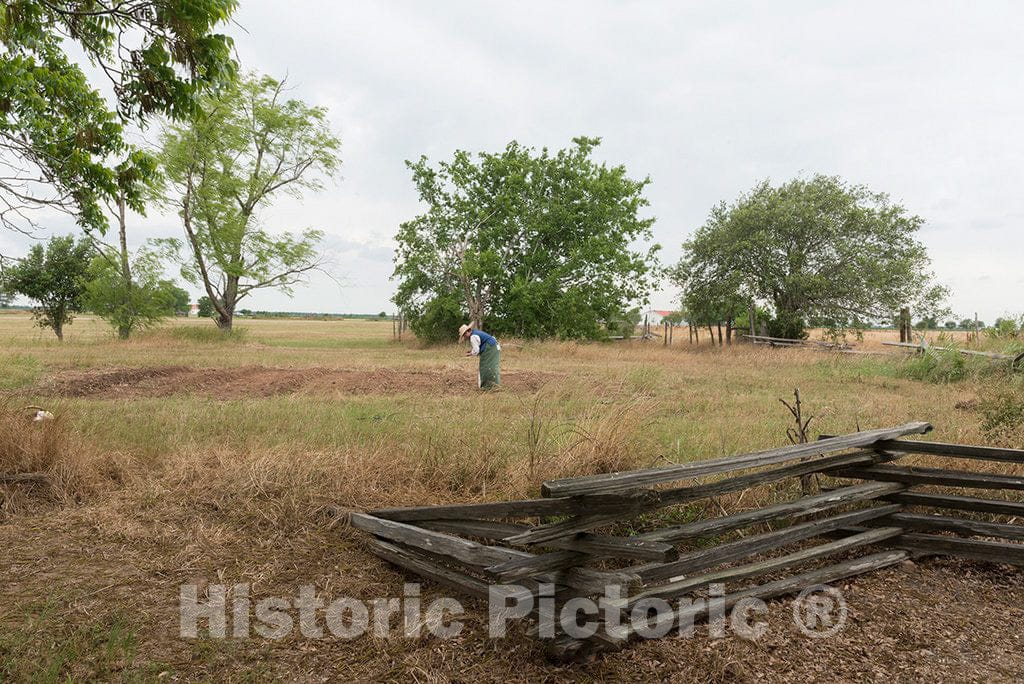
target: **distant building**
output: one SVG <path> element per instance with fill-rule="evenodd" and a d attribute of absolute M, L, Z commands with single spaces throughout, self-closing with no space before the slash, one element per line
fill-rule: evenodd
<path fill-rule="evenodd" d="M 189 308 L 188 317 L 198 317 L 199 313 L 199 307 L 198 303 L 191 303 Z"/>
<path fill-rule="evenodd" d="M 645 312 L 644 314 L 647 318 L 649 325 L 660 325 L 665 317 L 670 316 L 677 312 L 670 310 L 653 310 L 653 309 Z"/>

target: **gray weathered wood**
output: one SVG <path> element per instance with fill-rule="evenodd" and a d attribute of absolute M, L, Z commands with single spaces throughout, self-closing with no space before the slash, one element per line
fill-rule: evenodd
<path fill-rule="evenodd" d="M 700 549 L 681 555 L 678 561 L 665 564 L 648 564 L 631 568 L 648 584 L 691 573 L 704 571 L 717 566 L 819 536 L 899 511 L 902 507 L 897 504 L 889 504 L 835 515 L 830 517 L 797 524 L 781 529 L 721 544 L 705 549 Z"/>
<path fill-rule="evenodd" d="M 50 476 L 42 472 L 31 472 L 27 473 L 18 473 L 0 474 L 0 484 L 17 484 L 30 483 L 45 484 L 50 482 Z"/>
<path fill-rule="evenodd" d="M 995 500 L 968 496 L 947 494 L 936 494 L 908 491 L 884 496 L 882 499 L 906 505 L 913 505 L 944 509 L 959 510 L 1017 516 L 1024 516 L 1024 502 Z"/>
<path fill-rule="evenodd" d="M 486 572 L 497 577 L 503 582 L 513 582 L 517 580 L 553 571 L 566 569 L 581 565 L 587 561 L 588 556 L 574 551 L 567 551 L 563 550 L 539 555 L 531 558 L 522 558 L 514 559 L 486 568 Z"/>
<path fill-rule="evenodd" d="M 936 485 L 988 489 L 1001 489 L 1024 490 L 1024 477 L 932 468 L 899 466 L 878 465 L 870 467 L 854 467 L 833 471 L 836 476 L 883 482 L 896 482 L 914 485 Z"/>
<path fill-rule="evenodd" d="M 823 457 L 764 471 L 728 478 L 706 484 L 663 490 L 661 494 L 661 505 L 680 504 L 742 490 L 754 486 L 814 473 L 818 473 L 849 466 L 868 465 L 898 458 L 899 454 L 882 454 L 874 452 L 858 452 L 850 454 L 841 454 Z"/>
<path fill-rule="evenodd" d="M 530 555 L 516 550 L 484 545 L 444 533 L 427 530 L 400 522 L 387 520 L 360 513 L 350 513 L 350 521 L 352 526 L 376 536 L 399 542 L 434 554 L 451 557 L 461 562 L 475 566 L 485 567 Z"/>
<path fill-rule="evenodd" d="M 652 490 L 640 489 L 621 493 L 566 497 L 555 499 L 549 498 L 496 502 L 380 509 L 368 512 L 373 516 L 397 521 L 408 522 L 425 520 L 456 519 L 520 518 L 591 514 L 606 512 L 620 512 L 624 514 L 630 511 L 648 508 L 659 501 L 659 493 Z"/>
<path fill-rule="evenodd" d="M 967 559 L 1024 566 L 1024 545 L 1004 542 L 957 538 L 948 536 L 913 533 L 907 533 L 893 540 L 892 545 L 904 549 L 926 554 L 953 556 Z"/>
<path fill-rule="evenodd" d="M 827 510 L 851 502 L 868 500 L 901 490 L 902 486 L 896 483 L 867 483 L 842 488 L 766 507 L 738 513 L 730 515 L 662 529 L 643 534 L 640 538 L 666 542 L 675 542 L 688 539 L 719 534 L 751 525 L 787 517 L 803 516 Z"/>
<path fill-rule="evenodd" d="M 904 513 L 897 513 L 875 522 L 899 525 L 909 530 L 928 532 L 950 532 L 966 535 L 993 537 L 1019 541 L 1024 541 L 1024 526 L 989 522 L 935 515 Z"/>
<path fill-rule="evenodd" d="M 927 433 L 933 427 L 927 422 L 914 422 L 895 427 L 872 430 L 748 454 L 725 457 L 663 467 L 562 479 L 542 483 L 542 495 L 546 497 L 560 497 L 586 494 L 607 493 L 742 469 L 772 465 L 792 460 L 836 451 L 870 446 L 880 440 L 895 439 L 904 435 Z"/>
<path fill-rule="evenodd" d="M 872 545 L 899 536 L 904 530 L 900 527 L 881 527 L 826 543 L 802 549 L 782 556 L 699 575 L 695 575 L 674 579 L 668 583 L 651 587 L 630 597 L 616 600 L 608 600 L 606 604 L 620 608 L 628 608 L 644 598 L 660 598 L 668 600 L 685 595 L 714 583 L 725 583 L 743 580 L 792 567 L 864 546 Z"/>
<path fill-rule="evenodd" d="M 806 587 L 833 582 L 894 565 L 906 559 L 909 554 L 904 550 L 890 550 L 853 559 L 771 582 L 750 587 L 724 596 L 717 600 L 727 610 L 744 598 L 758 598 L 765 600 L 798 592 Z M 570 659 L 584 657 L 592 653 L 605 651 L 624 646 L 632 635 L 627 626 L 620 635 L 605 635 L 601 641 L 591 640 L 586 644 L 575 643 L 571 640 L 563 640 L 551 655 L 557 659 L 563 659 L 563 652 Z M 697 599 L 692 605 L 654 618 L 650 624 L 655 629 L 701 621 L 707 619 L 710 606 L 706 599 Z"/>
<path fill-rule="evenodd" d="M 876 444 L 876 448 L 898 450 L 904 452 L 956 457 L 957 458 L 1016 463 L 1024 463 L 1024 450 L 981 446 L 964 445 L 899 439 L 883 441 Z"/>
<path fill-rule="evenodd" d="M 605 558 L 616 558 L 668 562 L 678 557 L 678 550 L 670 544 L 649 541 L 632 537 L 618 537 L 586 533 L 553 540 L 546 545 L 556 548 L 575 551 Z M 475 537 L 492 541 L 503 541 L 532 529 L 526 525 L 500 522 L 467 520 L 431 520 L 419 522 L 420 526 L 438 531 Z"/>

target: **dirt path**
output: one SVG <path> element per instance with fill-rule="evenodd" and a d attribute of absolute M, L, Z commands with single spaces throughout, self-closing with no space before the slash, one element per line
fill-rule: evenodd
<path fill-rule="evenodd" d="M 83 371 L 67 371 L 54 374 L 32 387 L 19 390 L 20 394 L 50 396 L 113 399 L 148 397 L 165 397 L 182 394 L 196 394 L 222 399 L 265 397 L 293 394 L 339 396 L 343 395 L 446 394 L 468 394 L 476 391 L 476 375 L 463 369 L 399 370 L 380 368 L 367 370 L 318 368 L 276 368 L 250 365 L 233 368 L 198 368 L 179 366 L 103 369 Z M 502 372 L 502 391 L 534 392 L 547 382 L 561 378 L 561 374 L 530 371 Z"/>

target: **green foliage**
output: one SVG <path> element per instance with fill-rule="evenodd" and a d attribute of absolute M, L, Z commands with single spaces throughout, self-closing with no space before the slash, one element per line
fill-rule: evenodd
<path fill-rule="evenodd" d="M 32 313 L 40 327 L 53 329 L 58 339 L 63 340 L 63 327 L 72 322 L 75 313 L 81 310 L 86 289 L 87 275 L 91 245 L 86 239 L 76 242 L 73 235 L 53 237 L 45 247 L 40 244 L 33 245 L 27 256 L 4 272 L 3 289 L 9 292 L 21 295 L 37 303 Z"/>
<path fill-rule="evenodd" d="M 161 280 L 157 285 L 166 292 L 172 304 L 171 314 L 188 314 L 190 307 L 191 297 L 188 291 L 180 287 L 173 280 Z"/>
<path fill-rule="evenodd" d="M 183 123 L 170 125 L 163 131 L 161 161 L 166 180 L 160 194 L 164 206 L 179 213 L 186 234 L 185 257 L 179 257 L 183 275 L 190 283 L 201 284 L 210 298 L 218 326 L 230 330 L 237 304 L 257 289 L 272 288 L 291 294 L 291 286 L 304 281 L 308 273 L 323 266 L 316 248 L 323 234 L 317 230 L 307 230 L 299 234 L 273 233 L 263 227 L 259 217 L 279 193 L 301 198 L 303 191 L 322 189 L 321 178 L 333 176 L 338 168 L 340 141 L 330 130 L 324 109 L 285 97 L 285 82 L 266 77 L 248 76 L 231 87 L 201 99 L 202 113 Z M 165 241 L 172 254 L 180 255 L 181 241 Z"/>
<path fill-rule="evenodd" d="M 172 282 L 161 278 L 162 270 L 158 255 L 144 247 L 135 256 L 131 264 L 131 280 L 125 281 L 118 261 L 111 254 L 101 254 L 93 258 L 89 268 L 89 279 L 85 300 L 85 306 L 109 323 L 118 333 L 120 339 L 127 339 L 132 332 L 146 328 L 175 313 L 176 300 L 183 291 Z M 185 291 L 186 307 L 189 294 Z"/>
<path fill-rule="evenodd" d="M 131 207 L 142 210 L 142 187 L 136 182 L 150 164 L 145 155 L 130 150 L 123 140 L 124 122 L 144 122 L 152 113 L 177 117 L 192 111 L 197 93 L 233 78 L 232 39 L 213 30 L 228 21 L 236 5 L 236 0 L 192 0 L 188 2 L 148 2 L 132 5 L 101 0 L 85 3 L 53 2 L 49 0 L 11 0 L 0 6 L 0 151 L 8 161 L 0 186 L 0 225 L 24 231 L 36 226 L 28 212 L 43 207 L 71 212 L 81 226 L 102 232 L 107 225 L 101 202 L 122 193 Z M 68 51 L 80 52 L 110 79 L 119 112 L 111 112 L 103 96 L 89 82 L 80 66 L 69 58 Z M 108 166 L 112 159 L 125 160 L 115 168 Z"/>
<path fill-rule="evenodd" d="M 993 326 L 986 329 L 986 333 L 990 338 L 997 339 L 1008 339 L 1013 338 L 1024 331 L 1024 315 L 1019 321 L 1008 317 L 1001 317 L 997 318 Z"/>
<path fill-rule="evenodd" d="M 197 314 L 199 318 L 212 318 L 214 314 L 214 310 L 212 301 L 208 296 L 204 295 L 198 299 L 197 305 Z"/>
<path fill-rule="evenodd" d="M 923 318 L 914 324 L 914 328 L 920 330 L 933 330 L 938 328 L 938 324 L 937 317 L 933 316 L 928 316 Z"/>
<path fill-rule="evenodd" d="M 420 312 L 410 319 L 410 326 L 419 340 L 429 343 L 455 342 L 459 326 L 466 322 L 461 301 L 458 295 L 454 293 L 443 295 L 437 296 L 427 301 Z"/>
<path fill-rule="evenodd" d="M 708 220 L 684 246 L 684 256 L 676 270 L 676 280 L 684 288 L 683 297 L 721 316 L 716 310 L 733 299 L 768 303 L 774 315 L 768 330 L 775 337 L 801 338 L 808 319 L 822 318 L 843 326 L 859 320 L 882 320 L 905 304 L 922 313 L 936 309 L 946 290 L 933 284 L 925 247 L 914 238 L 923 221 L 879 193 L 820 174 L 809 180 L 796 179 L 775 188 L 765 181 L 730 205 L 723 203 L 714 207 Z"/>
<path fill-rule="evenodd" d="M 450 161 L 431 166 L 426 158 L 407 163 L 427 212 L 400 225 L 393 278 L 400 282 L 394 301 L 413 324 L 428 313 L 432 323 L 453 313 L 451 305 L 456 292 L 461 302 L 460 318 L 480 324 L 491 333 L 526 337 L 589 338 L 603 335 L 607 322 L 619 319 L 630 306 L 645 299 L 655 273 L 657 245 L 639 252 L 632 245 L 651 236 L 652 218 L 640 218 L 639 213 L 648 203 L 642 193 L 649 180 L 632 181 L 622 166 L 608 167 L 591 159 L 600 139 L 576 138 L 571 147 L 552 154 L 510 142 L 502 152 L 472 155 L 458 150 Z"/>
<path fill-rule="evenodd" d="M 942 384 L 960 381 L 972 376 L 976 376 L 987 372 L 992 365 L 986 360 L 966 357 L 954 348 L 944 350 L 928 349 L 925 353 L 907 360 L 902 369 L 904 375 L 913 379 Z"/>

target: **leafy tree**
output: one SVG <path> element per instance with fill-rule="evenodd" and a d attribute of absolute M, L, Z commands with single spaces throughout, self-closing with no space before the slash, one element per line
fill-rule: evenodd
<path fill-rule="evenodd" d="M 954 330 L 958 327 L 956 321 L 949 320 L 951 321 L 946 321 L 944 324 L 945 328 L 949 329 L 950 330 Z"/>
<path fill-rule="evenodd" d="M 743 287 L 738 273 L 726 270 L 712 272 L 707 269 L 701 269 L 691 262 L 684 259 L 674 269 L 670 269 L 669 274 L 682 289 L 681 303 L 690 324 L 699 327 L 707 327 L 714 341 L 714 329 L 717 325 L 719 345 L 723 344 L 722 324 L 725 323 L 726 337 L 731 345 L 731 333 L 735 320 L 749 308 L 750 298 L 743 293 Z"/>
<path fill-rule="evenodd" d="M 775 188 L 765 181 L 730 205 L 723 203 L 713 208 L 708 220 L 684 246 L 683 262 L 693 283 L 713 282 L 735 277 L 742 294 L 770 306 L 773 317 L 768 329 L 773 336 L 795 338 L 804 336 L 807 319 L 814 317 L 830 322 L 832 327 L 849 325 L 855 320 L 881 320 L 903 305 L 922 312 L 936 311 L 947 291 L 934 284 L 925 247 L 914 238 L 923 221 L 883 195 L 829 176 L 817 175 L 808 180 L 796 179 Z"/>
<path fill-rule="evenodd" d="M 143 123 L 153 113 L 176 117 L 192 112 L 195 97 L 203 90 L 231 79 L 235 72 L 231 39 L 214 31 L 229 19 L 237 0 L 192 0 L 188 2 L 155 0 L 73 2 L 69 0 L 9 0 L 0 5 L 0 219 L 0 225 L 25 232 L 36 226 L 31 214 L 34 209 L 57 209 L 74 215 L 81 226 L 102 232 L 107 224 L 101 202 L 122 192 L 129 205 L 141 211 L 142 191 L 124 165 L 116 170 L 108 165 L 113 158 L 132 166 L 140 161 L 140 155 L 129 151 L 124 142 L 125 123 Z M 92 64 L 98 66 L 113 87 L 117 112 L 113 111 L 68 52 L 83 54 Z"/>
<path fill-rule="evenodd" d="M 249 76 L 227 90 L 201 99 L 203 112 L 182 124 L 171 124 L 164 132 L 161 159 L 167 182 L 161 195 L 165 205 L 179 212 L 186 235 L 187 255 L 181 261 L 186 279 L 203 287 L 211 301 L 219 328 L 230 330 L 237 304 L 257 289 L 272 288 L 291 294 L 291 287 L 323 265 L 316 247 L 323 233 L 309 229 L 298 235 L 270 232 L 261 225 L 260 214 L 279 193 L 301 198 L 303 190 L 321 190 L 321 178 L 333 176 L 339 165 L 339 140 L 329 129 L 325 110 L 285 96 L 285 82 L 266 77 Z M 177 251 L 182 242 L 174 240 L 167 243 Z"/>
<path fill-rule="evenodd" d="M 419 336 L 443 320 L 467 319 L 495 333 L 527 337 L 557 336 L 571 338 L 600 337 L 607 322 L 620 319 L 631 305 L 645 299 L 656 265 L 657 244 L 643 251 L 634 250 L 634 242 L 650 238 L 653 218 L 640 218 L 640 211 L 649 204 L 642 193 L 649 180 L 631 180 L 622 166 L 608 167 L 591 159 L 600 139 L 580 137 L 568 148 L 552 154 L 510 142 L 502 152 L 472 155 L 458 150 L 451 160 L 432 166 L 425 157 L 407 164 L 426 212 L 400 225 L 393 278 L 400 282 L 394 300 Z"/>
<path fill-rule="evenodd" d="M 104 252 L 93 258 L 90 267 L 85 303 L 86 307 L 108 322 L 117 332 L 120 339 L 128 339 L 132 332 L 149 327 L 174 313 L 176 287 L 173 282 L 161 278 L 162 266 L 158 255 L 149 249 L 143 248 L 138 251 L 131 260 L 131 280 L 126 281 L 119 260 L 112 254 Z"/>
<path fill-rule="evenodd" d="M 91 245 L 86 239 L 76 242 L 73 235 L 53 237 L 45 247 L 40 244 L 33 245 L 26 257 L 5 271 L 3 289 L 25 297 L 37 303 L 32 314 L 40 327 L 52 329 L 59 340 L 63 340 L 63 327 L 73 321 L 74 314 L 81 310 L 86 289 L 87 275 Z"/>
<path fill-rule="evenodd" d="M 171 280 L 160 280 L 158 286 L 167 293 L 171 305 L 170 314 L 175 315 L 188 313 L 191 301 L 191 296 L 188 291 L 181 287 Z"/>
<path fill-rule="evenodd" d="M 197 315 L 201 318 L 212 318 L 214 314 L 214 308 L 211 299 L 207 296 L 204 295 L 199 298 L 197 304 Z"/>
<path fill-rule="evenodd" d="M 975 323 L 974 319 L 966 318 L 960 321 L 958 325 L 959 328 L 967 330 L 973 330 L 975 327 Z M 986 328 L 982 321 L 978 321 L 977 324 L 980 329 Z"/>
<path fill-rule="evenodd" d="M 932 330 L 938 328 L 938 322 L 936 317 L 932 316 L 928 316 L 921 319 L 914 325 L 915 329 Z"/>

